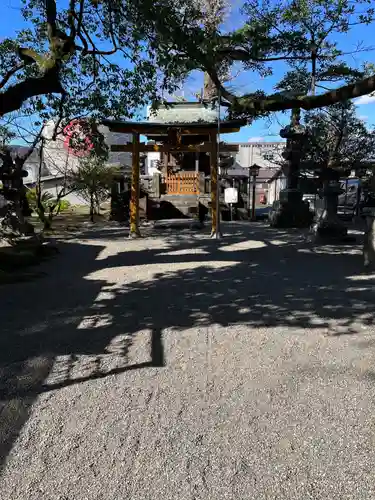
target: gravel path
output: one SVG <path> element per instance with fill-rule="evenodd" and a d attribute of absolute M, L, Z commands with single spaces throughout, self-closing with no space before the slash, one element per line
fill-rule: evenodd
<path fill-rule="evenodd" d="M 362 275 L 359 247 L 314 247 L 296 233 L 271 230 L 260 224 L 240 224 L 227 225 L 227 237 L 219 242 L 188 230 L 163 230 L 138 241 L 127 240 L 122 229 L 86 233 L 88 238 L 61 243 L 61 255 L 44 265 L 46 276 L 34 282 L 0 288 L 0 447 L 3 469 L 0 482 L 1 500 L 164 500 L 281 499 L 358 500 L 375 498 L 375 397 L 374 276 Z"/>

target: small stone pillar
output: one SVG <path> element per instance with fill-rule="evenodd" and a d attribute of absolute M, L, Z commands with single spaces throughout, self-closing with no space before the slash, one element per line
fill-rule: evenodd
<path fill-rule="evenodd" d="M 161 175 L 159 172 L 155 172 L 153 173 L 152 182 L 152 193 L 154 197 L 159 198 L 160 198 L 161 192 Z"/>
<path fill-rule="evenodd" d="M 366 227 L 364 236 L 363 253 L 364 264 L 365 268 L 370 269 L 375 269 L 375 207 L 374 209 L 370 209 L 366 215 Z"/>
<path fill-rule="evenodd" d="M 344 192 L 339 183 L 340 174 L 336 169 L 326 166 L 328 167 L 323 167 L 320 177 L 323 187 L 318 192 L 320 197 L 316 209 L 316 223 L 313 228 L 315 235 L 321 238 L 332 240 L 341 240 L 346 238 L 347 234 L 347 228 L 343 221 L 339 218 L 337 213 L 338 203 L 338 196 Z"/>

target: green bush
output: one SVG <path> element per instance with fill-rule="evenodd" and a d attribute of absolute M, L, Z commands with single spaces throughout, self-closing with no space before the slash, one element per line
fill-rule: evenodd
<path fill-rule="evenodd" d="M 59 202 L 58 207 L 58 211 L 61 212 L 68 210 L 71 206 L 71 203 L 67 200 L 65 199 L 61 199 Z"/>
<path fill-rule="evenodd" d="M 43 192 L 41 196 L 41 203 L 44 211 L 48 213 L 52 211 L 54 213 L 58 213 L 62 211 L 67 210 L 71 205 L 69 201 L 64 199 L 57 200 L 51 193 L 47 192 Z M 30 208 L 38 213 L 37 200 L 37 192 L 36 187 L 28 190 L 26 195 Z"/>
<path fill-rule="evenodd" d="M 27 191 L 26 195 L 30 208 L 36 211 L 37 211 L 37 192 L 36 188 L 32 188 Z M 47 192 L 43 192 L 41 196 L 41 203 L 44 209 L 47 210 L 50 205 L 52 204 L 53 200 L 53 196 L 51 193 Z"/>

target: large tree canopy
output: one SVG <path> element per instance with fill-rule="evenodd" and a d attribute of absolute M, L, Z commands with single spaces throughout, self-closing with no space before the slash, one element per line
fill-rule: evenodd
<path fill-rule="evenodd" d="M 341 170 L 361 169 L 370 160 L 374 157 L 375 147 L 375 131 L 367 128 L 365 123 L 356 114 L 355 106 L 349 102 L 337 104 L 325 109 L 310 111 L 305 114 L 305 120 L 309 133 L 309 140 L 303 145 L 302 154 L 302 164 L 323 168 L 328 167 Z"/>
<path fill-rule="evenodd" d="M 340 48 L 338 41 L 355 26 L 371 24 L 374 19 L 374 9 L 368 0 L 359 0 L 355 2 L 348 0 L 283 0 L 276 2 L 268 0 L 246 0 L 242 10 L 246 20 L 241 28 L 231 33 L 217 36 L 217 40 L 206 63 L 212 79 L 221 90 L 221 94 L 234 114 L 250 118 L 269 112 L 298 108 L 308 110 L 330 105 L 367 94 L 375 90 L 375 77 L 371 64 L 361 71 L 356 68 L 349 67 L 347 63 L 347 53 Z M 272 74 L 277 64 L 288 63 L 290 70 L 275 89 L 283 92 L 266 96 L 261 88 L 250 94 L 236 95 L 225 87 L 220 80 L 211 60 L 240 61 L 247 70 L 259 73 L 264 77 Z M 352 52 L 363 51 L 367 48 L 359 44 Z M 328 84 L 318 86 L 318 81 Z M 339 86 L 334 88 L 332 83 Z M 299 82 L 295 82 L 298 75 Z"/>
<path fill-rule="evenodd" d="M 149 0 L 22 0 L 25 29 L 0 43 L 0 116 L 18 109 L 27 102 L 27 113 L 38 112 L 46 119 L 49 112 L 57 114 L 64 107 L 73 115 L 89 114 L 93 116 L 127 116 L 139 106 L 149 102 L 158 102 L 164 93 L 173 91 L 181 79 L 181 72 L 186 71 L 186 65 L 178 65 L 168 54 L 173 52 L 173 40 L 182 37 L 186 40 L 197 39 L 204 34 L 195 21 L 197 15 L 193 7 L 182 0 L 163 0 L 156 2 Z M 164 32 L 166 36 L 164 45 L 159 39 L 158 32 Z"/>
<path fill-rule="evenodd" d="M 345 54 L 335 41 L 335 36 L 347 33 L 353 25 L 366 24 L 373 22 L 374 10 L 368 0 L 283 0 L 276 2 L 269 0 L 246 0 L 243 7 L 244 21 L 240 29 L 227 33 L 212 28 L 211 23 L 203 23 L 199 5 L 195 0 L 139 0 L 22 0 L 24 7 L 25 29 L 0 44 L 0 116 L 24 107 L 28 113 L 38 112 L 43 119 L 69 109 L 69 114 L 78 115 L 125 117 L 131 115 L 138 106 L 151 102 L 157 106 L 165 95 L 170 94 L 192 69 L 207 71 L 233 114 L 251 119 L 265 113 L 299 107 L 306 110 L 329 105 L 375 91 L 375 75 L 351 69 L 345 62 Z M 251 94 L 235 95 L 220 79 L 220 67 L 242 62 L 246 70 L 262 76 L 270 75 L 280 60 L 291 65 L 289 77 L 293 78 L 293 70 L 310 75 L 297 93 L 290 93 L 287 74 L 279 88 L 285 91 L 269 96 L 265 95 L 261 88 Z M 330 82 L 328 91 L 317 87 L 318 80 Z M 333 90 L 332 82 L 340 87 Z"/>

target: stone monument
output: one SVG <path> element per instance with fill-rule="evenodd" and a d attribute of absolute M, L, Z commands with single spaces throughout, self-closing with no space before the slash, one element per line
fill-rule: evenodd
<path fill-rule="evenodd" d="M 300 165 L 303 143 L 307 138 L 307 130 L 300 122 L 301 110 L 296 108 L 292 110 L 291 119 L 291 123 L 280 131 L 281 138 L 287 138 L 286 147 L 282 157 L 286 160 L 283 170 L 287 180 L 285 189 L 281 191 L 279 200 L 275 202 L 271 210 L 269 218 L 271 227 L 308 227 L 312 224 L 313 215 L 309 208 L 308 204 L 302 200 L 302 193 L 298 187 L 299 181 Z"/>

